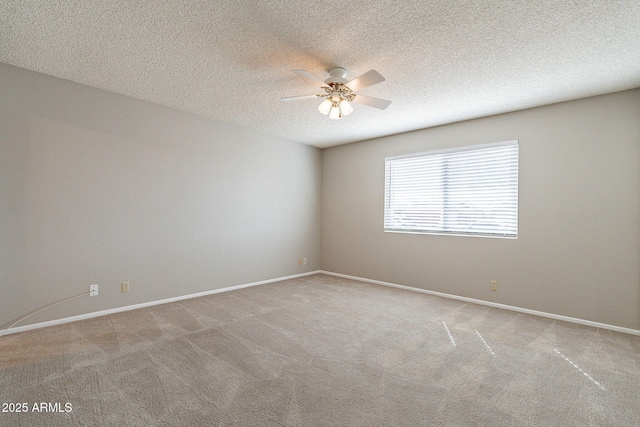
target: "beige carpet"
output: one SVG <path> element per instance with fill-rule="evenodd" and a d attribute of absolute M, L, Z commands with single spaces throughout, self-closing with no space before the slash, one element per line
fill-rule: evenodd
<path fill-rule="evenodd" d="M 455 426 L 640 426 L 640 337 L 571 324 L 457 301 L 321 275 L 307 277 L 0 337 L 0 402 L 5 410 L 17 409 L 9 403 L 27 403 L 27 413 L 0 412 L 0 426 Z"/>

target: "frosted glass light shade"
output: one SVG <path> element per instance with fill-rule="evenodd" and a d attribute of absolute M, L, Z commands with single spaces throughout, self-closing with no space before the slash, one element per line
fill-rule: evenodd
<path fill-rule="evenodd" d="M 353 112 L 353 108 L 349 102 L 345 100 L 342 100 L 340 103 L 341 113 L 342 111 L 342 116 L 346 116 L 352 113 Z"/>
<path fill-rule="evenodd" d="M 330 111 L 332 106 L 332 101 L 329 99 L 325 99 L 319 106 L 318 108 L 319 112 L 325 115 L 329 114 Z"/>
<path fill-rule="evenodd" d="M 332 107 L 329 114 L 329 118 L 335 120 L 339 119 L 341 117 L 340 110 L 339 106 L 336 103 L 336 106 Z"/>

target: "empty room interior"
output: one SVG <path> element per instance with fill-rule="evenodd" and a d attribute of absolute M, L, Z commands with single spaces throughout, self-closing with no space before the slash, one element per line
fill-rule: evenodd
<path fill-rule="evenodd" d="M 597 0 L 585 2 L 521 1 L 269 1 L 67 2 L 4 0 L 0 8 L 0 426 L 100 425 L 379 426 L 640 426 L 640 15 L 640 2 Z"/>

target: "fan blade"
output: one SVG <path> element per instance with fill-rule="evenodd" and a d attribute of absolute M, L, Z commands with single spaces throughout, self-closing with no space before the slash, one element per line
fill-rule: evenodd
<path fill-rule="evenodd" d="M 292 71 L 300 76 L 305 78 L 311 81 L 320 87 L 327 87 L 328 85 L 322 80 L 310 73 L 304 70 L 292 70 Z"/>
<path fill-rule="evenodd" d="M 387 100 L 356 94 L 352 102 L 376 108 L 383 110 L 387 108 L 392 102 Z"/>
<path fill-rule="evenodd" d="M 304 96 L 285 97 L 280 99 L 283 101 L 290 101 L 303 99 L 312 98 L 316 98 L 319 96 L 317 95 L 302 95 Z"/>
<path fill-rule="evenodd" d="M 366 73 L 356 78 L 345 84 L 348 87 L 354 92 L 375 84 L 385 81 L 385 78 L 379 73 L 375 70 L 371 70 Z"/>

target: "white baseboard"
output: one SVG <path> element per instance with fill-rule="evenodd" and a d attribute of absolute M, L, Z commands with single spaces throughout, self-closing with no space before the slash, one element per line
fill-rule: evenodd
<path fill-rule="evenodd" d="M 320 271 L 313 271 L 305 273 L 276 278 L 261 281 L 238 285 L 196 293 L 143 303 L 110 309 L 49 321 L 21 326 L 12 328 L 8 330 L 0 330 L 0 336 L 41 328 L 72 322 L 132 310 L 173 302 L 193 298 L 219 293 L 231 291 L 265 284 L 280 281 L 308 276 L 320 273 Z"/>
<path fill-rule="evenodd" d="M 8 330 L 0 330 L 0 336 L 87 319 L 127 311 L 188 299 L 250 287 L 317 274 L 323 274 L 379 285 L 407 290 L 482 305 L 554 319 L 604 329 L 640 336 L 640 330 L 628 328 L 554 314 L 497 303 L 417 288 L 398 284 L 320 270 L 310 272 L 238 285 L 191 294 L 159 300 L 105 310 L 49 321 L 12 328 Z"/>
<path fill-rule="evenodd" d="M 452 299 L 513 311 L 574 323 L 629 334 L 640 336 L 640 330 L 633 329 L 586 320 L 523 308 L 481 300 L 454 295 L 391 283 L 337 273 L 322 270 L 317 272 L 319 273 L 359 281 L 379 285 L 407 290 Z"/>

